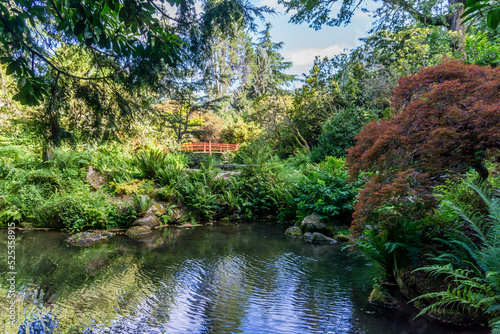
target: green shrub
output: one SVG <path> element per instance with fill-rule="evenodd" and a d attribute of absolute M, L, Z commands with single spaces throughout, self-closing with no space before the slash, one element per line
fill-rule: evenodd
<path fill-rule="evenodd" d="M 317 144 L 312 148 L 311 159 L 314 162 L 319 162 L 324 160 L 327 156 L 340 157 L 345 157 L 347 154 L 346 150 L 355 145 L 355 138 L 362 128 L 367 122 L 362 110 L 356 107 L 352 109 L 343 109 L 331 117 L 324 123 L 322 131 Z"/>
<path fill-rule="evenodd" d="M 152 188 L 152 184 L 149 183 L 153 181 L 148 182 L 145 180 L 132 179 L 132 180 L 122 183 L 117 184 L 114 182 L 110 182 L 109 185 L 114 191 L 117 194 L 123 194 L 127 195 L 147 193 L 151 192 Z"/>
<path fill-rule="evenodd" d="M 134 193 L 132 196 L 132 200 L 135 208 L 138 214 L 143 216 L 152 205 L 152 199 L 147 195 L 142 195 Z"/>
<path fill-rule="evenodd" d="M 82 189 L 74 190 L 71 192 L 54 194 L 53 196 L 43 201 L 40 206 L 35 207 L 32 211 L 32 216 L 36 225 L 46 227 L 52 227 L 71 230 L 72 231 L 79 231 L 85 228 L 109 228 L 112 222 L 108 221 L 109 212 L 115 209 L 114 205 L 108 201 L 108 197 L 103 194 L 89 192 Z"/>
<path fill-rule="evenodd" d="M 165 157 L 165 163 L 163 167 L 159 167 L 156 173 L 156 177 L 161 186 L 171 186 L 177 184 L 184 175 L 184 171 L 187 167 L 187 159 L 185 155 L 179 154 L 167 154 Z"/>
<path fill-rule="evenodd" d="M 87 167 L 91 162 L 92 157 L 90 153 L 85 151 L 81 152 L 75 150 L 71 150 L 67 151 L 58 149 L 53 151 L 53 159 L 46 162 L 48 165 L 57 168 L 62 171 L 69 169 L 81 169 Z"/>
<path fill-rule="evenodd" d="M 134 165 L 138 168 L 145 178 L 151 179 L 155 179 L 157 170 L 165 165 L 166 154 L 160 149 L 158 148 L 156 149 L 148 149 L 137 152 L 134 158 Z"/>
<path fill-rule="evenodd" d="M 124 183 L 132 180 L 137 170 L 133 165 L 133 160 L 130 154 L 124 145 L 104 145 L 97 148 L 92 155 L 91 165 L 97 170 L 103 173 L 108 173 L 110 180 L 116 183 Z"/>
<path fill-rule="evenodd" d="M 356 197 L 362 184 L 361 180 L 350 182 L 348 180 L 349 176 L 345 165 L 345 160 L 340 158 L 328 157 L 325 161 L 319 164 L 308 164 L 304 169 L 305 178 L 299 183 L 295 200 L 297 204 L 297 218 L 300 220 L 316 211 L 323 219 L 330 220 L 341 218 L 348 219 L 353 210 Z"/>
<path fill-rule="evenodd" d="M 211 188 L 206 182 L 195 180 L 189 180 L 191 181 L 183 182 L 179 190 L 179 198 L 183 205 L 187 205 L 192 209 L 187 212 L 192 216 L 192 220 L 207 221 L 213 220 L 215 214 L 220 208 L 217 195 L 213 193 Z"/>
<path fill-rule="evenodd" d="M 421 254 L 421 244 L 420 222 L 402 219 L 389 228 L 379 229 L 381 228 L 364 230 L 364 235 L 356 240 L 356 245 L 363 253 L 367 258 L 379 264 L 382 269 L 382 276 L 391 281 L 395 281 L 394 274 L 395 267 L 404 268 L 410 265 L 415 267 Z"/>

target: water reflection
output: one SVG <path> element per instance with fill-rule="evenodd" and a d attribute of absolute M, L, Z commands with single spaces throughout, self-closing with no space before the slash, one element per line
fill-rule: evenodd
<path fill-rule="evenodd" d="M 283 237 L 284 227 L 273 225 L 244 224 L 235 226 L 216 226 L 187 229 L 162 229 L 146 237 L 133 240 L 120 235 L 106 242 L 86 248 L 68 247 L 64 242 L 64 236 L 55 232 L 34 232 L 22 234 L 18 243 L 17 256 L 19 301 L 18 310 L 20 321 L 34 316 L 28 312 L 34 309 L 33 300 L 45 305 L 43 309 L 58 317 L 60 333 L 322 333 L 457 333 L 457 330 L 441 327 L 426 320 L 410 322 L 411 314 L 376 311 L 366 303 L 377 269 L 351 251 L 341 251 L 341 246 L 307 244 L 300 240 L 290 240 Z M 0 305 L 6 305 L 6 245 L 0 241 L 1 262 Z M 18 333 L 8 326 L 5 315 L 0 315 L 0 333 Z M 8 240 L 1 231 L 0 240 Z"/>

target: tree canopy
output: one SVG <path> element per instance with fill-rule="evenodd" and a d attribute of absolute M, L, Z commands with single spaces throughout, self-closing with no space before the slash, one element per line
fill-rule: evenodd
<path fill-rule="evenodd" d="M 382 3 L 379 7 L 371 12 L 378 18 L 377 29 L 394 29 L 408 24 L 412 22 L 417 22 L 429 25 L 447 26 L 451 30 L 457 31 L 462 29 L 462 21 L 460 16 L 463 12 L 463 6 L 466 0 L 440 0 L 436 1 L 414 0 L 375 0 L 367 2 L 370 6 L 364 7 L 365 0 L 328 0 L 324 1 L 308 0 L 278 0 L 287 8 L 287 12 L 293 12 L 291 22 L 296 23 L 308 22 L 313 29 L 320 29 L 322 25 L 334 26 L 338 26 L 342 24 L 349 24 L 356 11 L 370 12 L 369 7 L 374 7 L 376 3 Z M 332 16 L 332 11 L 336 11 L 336 15 Z"/>

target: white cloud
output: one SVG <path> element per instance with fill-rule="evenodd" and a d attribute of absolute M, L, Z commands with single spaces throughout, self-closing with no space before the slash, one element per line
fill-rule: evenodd
<path fill-rule="evenodd" d="M 307 65 L 312 66 L 313 63 L 316 56 L 325 57 L 331 57 L 339 54 L 343 52 L 345 48 L 338 44 L 334 44 L 323 48 L 304 48 L 287 51 L 283 52 L 283 55 L 286 61 L 292 61 L 294 66 L 305 66 Z"/>

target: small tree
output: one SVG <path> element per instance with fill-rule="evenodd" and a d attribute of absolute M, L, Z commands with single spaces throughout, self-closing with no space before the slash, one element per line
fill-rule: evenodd
<path fill-rule="evenodd" d="M 373 173 L 369 181 L 361 192 L 355 208 L 353 228 L 362 230 L 367 223 L 388 223 L 403 216 L 412 219 L 418 219 L 419 215 L 434 207 L 435 200 L 432 191 L 432 187 L 442 182 L 445 175 L 457 175 L 465 173 L 470 167 L 474 168 L 482 179 L 488 178 L 488 171 L 483 163 L 485 159 L 493 157 L 499 160 L 500 136 L 500 69 L 495 69 L 473 65 L 465 65 L 457 61 L 446 61 L 440 65 L 423 69 L 419 74 L 401 79 L 393 95 L 392 106 L 396 116 L 390 120 L 374 121 L 362 129 L 357 139 L 356 146 L 348 150 L 348 162 L 352 178 L 364 171 L 369 171 Z"/>

